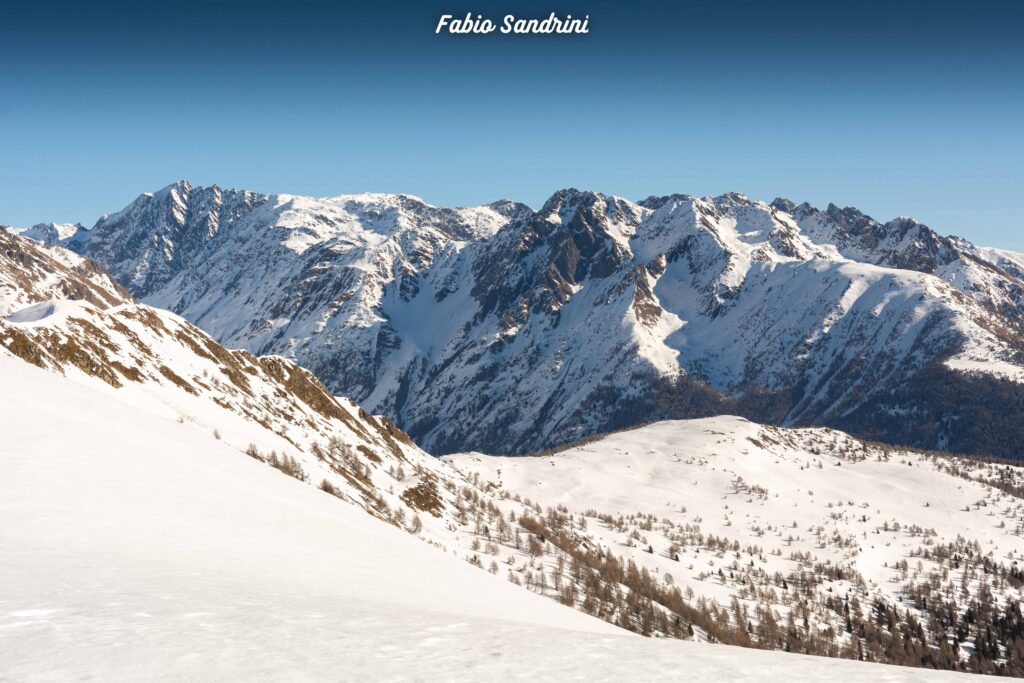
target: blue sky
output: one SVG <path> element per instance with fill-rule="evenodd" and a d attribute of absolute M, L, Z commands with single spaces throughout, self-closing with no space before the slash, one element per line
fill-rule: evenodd
<path fill-rule="evenodd" d="M 381 2 L 358 6 L 335 2 L 48 3 L 7 0 L 0 7 L 0 222 L 20 225 L 49 220 L 86 223 L 176 179 L 270 192 L 322 195 L 361 191 L 408 192 L 440 205 L 471 205 L 508 197 L 536 206 L 558 188 L 576 186 L 638 199 L 649 194 L 743 192 L 753 197 L 854 205 L 882 220 L 910 214 L 946 234 L 961 234 L 981 243 L 1024 249 L 1024 39 L 1024 2 L 730 1 L 705 3 L 627 2 Z M 590 14 L 591 33 L 584 37 L 436 36 L 433 31 L 440 13 L 493 15 Z"/>

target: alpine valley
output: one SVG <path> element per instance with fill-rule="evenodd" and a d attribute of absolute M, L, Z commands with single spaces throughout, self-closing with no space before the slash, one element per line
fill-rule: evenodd
<path fill-rule="evenodd" d="M 881 224 L 853 209 L 752 201 L 741 195 L 649 198 L 640 202 L 573 190 L 558 191 L 538 212 L 512 201 L 448 210 L 405 195 L 353 195 L 321 199 L 191 186 L 181 181 L 100 219 L 93 228 L 48 224 L 0 231 L 0 676 L 14 680 L 309 680 L 313 679 L 482 680 L 574 678 L 596 680 L 921 680 L 965 679 L 968 673 L 1024 676 L 1024 470 L 1017 464 L 1024 427 L 1024 255 L 943 237 L 909 218 Z"/>

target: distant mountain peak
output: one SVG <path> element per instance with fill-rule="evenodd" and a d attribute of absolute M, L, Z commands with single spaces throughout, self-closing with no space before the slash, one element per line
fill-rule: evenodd
<path fill-rule="evenodd" d="M 23 229 L 14 228 L 9 230 L 21 236 L 49 245 L 58 244 L 73 239 L 81 232 L 87 230 L 79 223 L 37 223 L 29 228 Z"/>
<path fill-rule="evenodd" d="M 660 196 L 651 195 L 641 200 L 637 205 L 654 210 L 659 209 L 666 204 L 672 202 L 689 202 L 695 199 L 692 195 L 679 193 L 670 195 Z"/>
<path fill-rule="evenodd" d="M 143 193 L 146 195 L 151 196 L 158 200 L 162 200 L 172 194 L 182 194 L 186 195 L 192 190 L 192 186 L 187 179 L 182 179 L 164 187 L 157 191 L 152 193 Z"/>
<path fill-rule="evenodd" d="M 705 198 L 717 206 L 723 206 L 727 205 L 736 206 L 742 206 L 751 204 L 752 202 L 748 196 L 742 193 L 730 191 L 714 197 Z"/>
<path fill-rule="evenodd" d="M 796 211 L 797 205 L 792 201 L 786 198 L 778 197 L 773 200 L 770 204 L 771 207 L 787 213 L 792 214 Z"/>

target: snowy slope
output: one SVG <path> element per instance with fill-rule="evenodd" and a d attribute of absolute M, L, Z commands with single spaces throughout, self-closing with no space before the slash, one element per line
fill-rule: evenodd
<path fill-rule="evenodd" d="M 983 484 L 948 473 L 950 465 L 965 468 L 976 477 L 999 466 L 897 450 L 885 453 L 832 430 L 784 430 L 729 416 L 667 422 L 612 434 L 548 456 L 497 457 L 474 454 L 447 455 L 441 459 L 509 490 L 550 505 L 563 504 L 581 512 L 589 508 L 616 515 L 650 511 L 680 524 L 701 518 L 700 527 L 713 534 L 757 539 L 767 550 L 810 551 L 824 559 L 861 568 L 878 588 L 896 595 L 900 587 L 882 565 L 895 566 L 919 541 L 902 532 L 874 533 L 885 521 L 934 529 L 933 543 L 953 542 L 959 534 L 977 541 L 994 556 L 1009 562 L 1024 561 L 1023 501 Z M 818 536 L 835 534 L 858 538 L 855 548 L 820 547 Z M 796 528 L 802 540 L 789 542 L 787 532 L 758 535 L 755 529 Z M 977 509 L 978 501 L 988 501 L 993 509 Z M 1024 477 L 1024 470 L 1013 467 L 1014 477 Z M 764 488 L 767 493 L 749 492 L 754 485 Z M 863 532 L 878 536 L 865 544 Z M 861 521 L 862 509 L 870 512 L 870 520 Z M 808 536 L 807 528 L 823 529 Z"/>
<path fill-rule="evenodd" d="M 397 525 L 418 524 L 427 538 L 445 528 L 439 518 L 453 496 L 437 490 L 439 463 L 417 447 L 387 419 L 371 416 L 346 399 L 333 396 L 310 372 L 279 356 L 256 357 L 245 351 L 227 350 L 199 329 L 174 314 L 136 303 L 121 289 L 108 291 L 109 277 L 95 264 L 60 247 L 44 247 L 22 238 L 9 238 L 0 257 L 0 282 L 9 283 L 10 302 L 27 302 L 49 295 L 72 297 L 47 299 L 0 315 L 0 356 L 7 355 L 57 373 L 107 395 L 216 438 L 242 452 L 303 479 L 311 486 L 328 486 L 337 496 Z M 433 494 L 409 498 L 408 489 Z M 74 266 L 74 271 L 65 268 L 63 258 Z"/>
<path fill-rule="evenodd" d="M 600 634 L 614 633 L 613 627 L 535 597 L 465 565 L 342 502 L 262 466 L 209 436 L 12 359 L 2 358 L 5 434 L 1 454 L 4 516 L 0 540 L 5 560 L 2 571 L 5 673 L 18 679 L 27 674 L 133 676 L 132 672 L 168 677 L 287 673 L 295 655 L 299 671 L 331 671 L 331 664 L 308 659 L 317 652 L 364 650 L 341 658 L 371 670 L 378 665 L 376 649 L 389 641 L 401 648 L 385 625 L 395 619 L 397 629 L 434 627 L 441 639 L 467 619 L 480 624 L 514 622 Z M 430 643 L 427 632 L 403 645 L 412 650 Z M 373 628 L 365 643 L 352 642 L 367 625 Z M 268 645 L 273 657 L 252 659 Z"/>
<path fill-rule="evenodd" d="M 0 445 L 0 554 L 0 659 L 10 680 L 197 680 L 314 680 L 344 678 L 367 680 L 492 680 L 520 677 L 533 679 L 756 680 L 779 674 L 793 680 L 921 680 L 923 671 L 637 637 L 535 596 L 470 567 L 325 494 L 273 472 L 213 438 L 17 360 L 0 357 L 0 404 L 4 405 L 4 437 Z M 953 679 L 953 675 L 931 673 L 928 680 Z"/>
<path fill-rule="evenodd" d="M 872 619 L 878 604 L 889 606 L 898 621 L 912 615 L 929 629 L 932 647 L 956 634 L 960 662 L 969 662 L 978 631 L 950 629 L 942 636 L 926 605 L 948 587 L 961 617 L 976 596 L 990 590 L 996 605 L 1020 616 L 1024 551 L 1024 469 L 870 446 L 831 430 L 782 430 L 730 416 L 698 420 L 666 422 L 610 435 L 546 456 L 505 458 L 463 453 L 442 458 L 505 502 L 514 496 L 568 516 L 568 526 L 556 519 L 547 534 L 554 537 L 559 526 L 571 529 L 578 543 L 629 559 L 665 585 L 679 587 L 695 605 L 702 599 L 733 612 L 744 610 L 760 638 L 769 612 L 778 625 L 802 613 L 812 631 L 850 647 L 844 602 L 852 607 L 853 619 Z"/>
<path fill-rule="evenodd" d="M 389 415 L 421 445 L 436 453 L 473 449 L 517 454 L 653 419 L 736 412 L 783 424 L 829 424 L 867 436 L 925 447 L 1014 456 L 1017 439 L 958 439 L 957 434 L 977 430 L 1024 391 L 1022 254 L 973 246 L 904 217 L 882 224 L 854 209 L 760 202 L 732 192 L 718 197 L 656 196 L 639 202 L 578 190 L 557 191 L 538 212 L 508 201 L 470 209 L 437 208 L 411 196 L 366 194 L 321 199 L 194 187 L 184 181 L 139 199 L 66 242 L 101 263 L 145 302 L 177 312 L 227 345 L 288 356 L 314 372 L 337 394 L 349 396 L 373 413 Z M 956 398 L 944 404 L 930 387 L 935 383 L 957 386 Z M 909 429 L 892 416 L 910 413 L 935 429 Z M 1014 412 L 999 429 L 1009 432 L 1024 416 Z M 960 395 L 982 396 L 971 406 Z"/>
<path fill-rule="evenodd" d="M 87 301 L 98 307 L 103 308 L 133 300 L 131 295 L 94 262 L 58 246 L 46 246 L 29 239 L 19 237 L 7 230 L 0 229 L 0 317 L 29 305 L 52 299 L 71 299 Z"/>

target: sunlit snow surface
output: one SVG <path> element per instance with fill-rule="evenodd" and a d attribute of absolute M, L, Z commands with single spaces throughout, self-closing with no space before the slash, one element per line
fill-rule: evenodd
<path fill-rule="evenodd" d="M 507 680 L 565 680 L 740 679 L 941 680 L 946 674 L 675 641 L 643 639 L 524 591 L 423 543 L 349 505 L 265 467 L 212 437 L 14 359 L 0 356 L 0 429 L 0 680 Z"/>
<path fill-rule="evenodd" d="M 793 572 L 791 552 L 806 552 L 818 561 L 854 568 L 864 577 L 873 593 L 891 604 L 900 603 L 906 585 L 895 567 L 902 560 L 917 561 L 912 553 L 924 546 L 951 543 L 961 536 L 977 541 L 993 559 L 1009 564 L 1024 561 L 1024 541 L 1014 530 L 1017 498 L 1002 495 L 985 484 L 984 468 L 973 471 L 984 481 L 973 481 L 948 474 L 946 460 L 898 450 L 893 457 L 881 461 L 876 454 L 856 460 L 861 443 L 832 430 L 778 430 L 730 415 L 711 418 L 662 422 L 613 434 L 543 457 L 495 457 L 472 453 L 444 456 L 442 460 L 500 490 L 507 490 L 550 506 L 561 505 L 574 513 L 590 509 L 623 516 L 641 511 L 683 526 L 691 523 L 706 533 L 764 547 L 759 563 L 768 572 Z M 630 552 L 631 559 L 655 574 L 671 573 L 676 583 L 728 605 L 736 591 L 713 580 L 698 580 L 699 571 L 714 571 L 700 545 L 682 549 L 676 562 L 665 553 Z M 624 553 L 623 539 L 598 523 L 587 530 L 598 544 Z M 651 531 L 652 544 L 661 550 L 670 542 Z M 930 530 L 927 542 L 912 532 L 916 528 Z M 763 496 L 750 493 L 748 486 L 762 486 Z M 849 587 L 840 582 L 833 588 L 841 594 Z"/>

